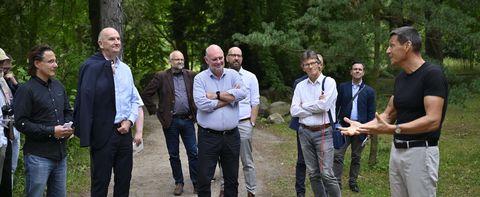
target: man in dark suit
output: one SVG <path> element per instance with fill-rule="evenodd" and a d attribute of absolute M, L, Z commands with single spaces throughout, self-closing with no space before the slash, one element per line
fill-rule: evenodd
<path fill-rule="evenodd" d="M 339 114 L 338 119 L 342 126 L 347 127 L 350 126 L 342 120 L 345 117 L 364 123 L 372 120 L 375 116 L 376 105 L 375 102 L 375 94 L 374 90 L 363 82 L 364 70 L 364 65 L 360 63 L 356 63 L 352 65 L 350 73 L 352 77 L 352 80 L 347 82 L 341 83 L 338 89 L 338 95 L 336 103 L 336 110 Z M 356 192 L 360 192 L 357 182 L 357 178 L 359 173 L 360 167 L 361 154 L 364 146 L 362 144 L 366 138 L 366 134 L 361 134 L 363 135 L 346 136 L 346 144 L 340 149 L 336 149 L 334 155 L 334 172 L 341 187 L 341 181 L 343 170 L 343 165 L 344 155 L 349 145 L 351 145 L 352 155 L 349 176 L 349 186 L 352 191 Z M 352 101 L 353 96 L 359 92 L 358 96 Z"/>
<path fill-rule="evenodd" d="M 162 125 L 166 141 L 168 151 L 170 159 L 170 163 L 175 183 L 174 195 L 181 195 L 183 191 L 184 182 L 181 162 L 179 154 L 179 135 L 181 136 L 188 156 L 190 178 L 192 182 L 195 194 L 196 193 L 197 175 L 197 163 L 198 157 L 196 135 L 194 126 L 196 110 L 193 100 L 193 82 L 194 74 L 191 70 L 184 69 L 184 56 L 179 50 L 174 50 L 169 57 L 170 69 L 157 73 L 144 90 L 142 94 L 145 104 L 150 115 L 156 114 Z M 156 92 L 159 98 L 158 107 L 152 99 Z"/>
<path fill-rule="evenodd" d="M 137 118 L 141 100 L 135 87 L 131 71 L 129 67 L 118 58 L 121 50 L 121 42 L 119 34 L 114 28 L 105 28 L 99 33 L 98 43 L 101 51 L 88 58 L 80 68 L 80 72 L 75 105 L 74 117 L 75 135 L 80 138 L 80 146 L 85 147 L 90 146 L 91 164 L 91 197 L 103 196 L 107 196 L 111 176 L 112 168 L 115 175 L 114 196 L 128 196 L 130 185 L 132 167 L 133 163 L 132 156 L 132 143 L 131 128 Z"/>

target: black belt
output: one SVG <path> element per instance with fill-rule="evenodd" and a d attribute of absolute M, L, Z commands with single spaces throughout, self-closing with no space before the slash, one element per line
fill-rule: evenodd
<path fill-rule="evenodd" d="M 250 120 L 250 117 L 248 117 L 246 118 L 240 119 L 239 122 L 244 122 L 242 121 Z"/>
<path fill-rule="evenodd" d="M 230 135 L 234 133 L 236 129 L 236 128 L 229 130 L 219 131 L 206 128 L 199 127 L 208 133 L 218 135 Z"/>
<path fill-rule="evenodd" d="M 191 118 L 190 114 L 175 114 L 174 113 L 173 118 L 182 119 L 191 119 Z"/>
<path fill-rule="evenodd" d="M 416 147 L 422 147 L 437 146 L 438 144 L 438 140 L 418 140 L 402 141 L 398 141 L 394 140 L 394 144 L 395 148 L 400 149 L 406 149 Z"/>

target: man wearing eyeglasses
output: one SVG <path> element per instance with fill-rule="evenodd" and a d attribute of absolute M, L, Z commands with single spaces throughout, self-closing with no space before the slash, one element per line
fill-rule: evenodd
<path fill-rule="evenodd" d="M 181 162 L 179 154 L 179 135 L 181 137 L 187 153 L 188 158 L 190 178 L 192 182 L 194 193 L 197 193 L 197 163 L 198 157 L 196 135 L 194 126 L 196 109 L 193 100 L 193 83 L 194 73 L 188 69 L 184 69 L 184 56 L 180 51 L 176 50 L 169 55 L 169 62 L 172 68 L 157 73 L 144 90 L 142 94 L 142 97 L 150 115 L 156 114 L 162 125 L 169 155 L 170 165 L 175 183 L 174 195 L 181 195 L 183 192 L 184 181 Z M 158 108 L 153 99 L 155 94 L 159 95 Z"/>
<path fill-rule="evenodd" d="M 237 47 L 233 47 L 228 50 L 227 61 L 229 67 L 237 71 L 240 75 L 248 92 L 245 99 L 241 100 L 239 103 L 239 122 L 238 129 L 240 133 L 241 144 L 240 145 L 240 156 L 242 163 L 247 193 L 248 197 L 253 197 L 256 193 L 256 178 L 254 162 L 252 152 L 252 141 L 253 131 L 258 113 L 259 97 L 260 98 L 258 81 L 255 75 L 242 67 L 243 57 L 241 49 Z M 221 184 L 221 191 L 219 197 L 224 197 L 224 181 L 222 177 L 220 180 Z"/>
<path fill-rule="evenodd" d="M 47 187 L 46 196 L 66 196 L 67 160 L 67 140 L 73 133 L 73 129 L 63 125 L 73 120 L 71 107 L 64 86 L 57 80 L 53 79 L 56 73 L 58 66 L 55 54 L 49 46 L 45 45 L 40 45 L 35 47 L 30 51 L 29 58 L 29 66 L 28 71 L 31 77 L 25 84 L 19 87 L 14 97 L 15 127 L 25 135 L 25 143 L 23 147 L 25 170 L 25 196 L 43 196 Z"/>
<path fill-rule="evenodd" d="M 224 188 L 225 196 L 238 196 L 238 177 L 240 146 L 240 135 L 238 130 L 239 118 L 239 102 L 245 98 L 247 93 L 240 74 L 236 70 L 224 68 L 224 54 L 222 49 L 217 45 L 210 45 L 206 50 L 206 54 L 204 58 L 209 67 L 195 76 L 193 92 L 194 100 L 197 107 L 198 135 L 198 149 L 199 153 L 198 170 L 198 197 L 211 197 L 210 183 L 213 177 L 217 162 L 218 160 L 222 167 L 225 183 Z"/>
<path fill-rule="evenodd" d="M 294 91 L 290 112 L 293 117 L 298 117 L 300 126 L 298 132 L 301 147 L 305 162 L 310 179 L 312 189 L 315 196 L 323 196 L 324 192 L 329 196 L 336 197 L 341 195 L 340 189 L 333 171 L 333 156 L 334 152 L 333 141 L 333 131 L 330 125 L 329 117 L 327 112 L 330 111 L 335 115 L 335 104 L 337 96 L 336 84 L 335 80 L 322 74 L 323 65 L 317 53 L 313 51 L 308 50 L 303 53 L 301 61 L 304 70 L 307 74 L 308 78 L 298 83 Z M 322 188 L 326 189 L 323 192 Z"/>

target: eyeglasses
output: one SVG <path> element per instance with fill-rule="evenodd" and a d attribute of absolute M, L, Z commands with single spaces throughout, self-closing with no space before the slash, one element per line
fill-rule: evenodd
<path fill-rule="evenodd" d="M 319 63 L 316 61 L 314 62 L 303 64 L 301 65 L 304 67 L 310 67 L 315 65 Z"/>
<path fill-rule="evenodd" d="M 241 58 L 243 56 L 240 54 L 229 54 L 226 56 L 235 57 Z"/>
<path fill-rule="evenodd" d="M 55 59 L 51 59 L 53 60 L 45 61 L 45 62 L 49 64 L 58 64 L 58 61 Z"/>
<path fill-rule="evenodd" d="M 184 61 L 184 59 L 178 58 L 174 58 L 176 59 L 171 59 L 171 61 Z"/>

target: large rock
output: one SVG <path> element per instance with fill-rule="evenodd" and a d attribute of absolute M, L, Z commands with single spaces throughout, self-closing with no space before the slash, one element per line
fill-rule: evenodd
<path fill-rule="evenodd" d="M 264 96 L 260 96 L 259 112 L 259 116 L 262 117 L 267 118 L 269 114 L 268 110 L 270 105 L 270 103 L 267 98 L 267 97 Z"/>
<path fill-rule="evenodd" d="M 284 116 L 289 114 L 290 112 L 290 104 L 282 101 L 278 101 L 273 103 L 272 103 L 269 108 L 269 114 L 279 113 L 280 115 Z"/>
<path fill-rule="evenodd" d="M 282 115 L 278 113 L 274 113 L 270 115 L 269 115 L 267 120 L 268 120 L 269 123 L 278 124 L 284 123 L 285 121 L 282 116 Z"/>

